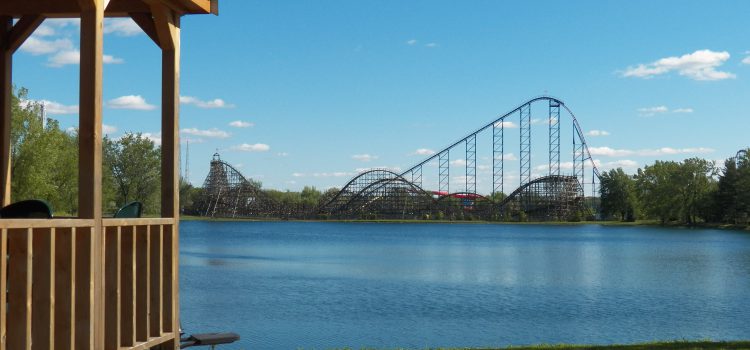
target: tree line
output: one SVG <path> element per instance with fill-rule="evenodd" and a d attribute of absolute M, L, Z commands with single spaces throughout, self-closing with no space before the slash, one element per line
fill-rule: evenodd
<path fill-rule="evenodd" d="M 633 175 L 628 175 L 620 168 L 604 172 L 601 177 L 601 212 L 605 219 L 618 219 L 624 221 L 633 221 L 637 219 L 655 219 L 663 224 L 672 223 L 692 225 L 700 223 L 718 223 L 746 225 L 750 222 L 750 159 L 748 155 L 749 149 L 737 153 L 737 156 L 725 160 L 723 166 L 717 166 L 713 161 L 697 158 L 689 158 L 680 162 L 672 161 L 657 161 L 640 169 Z"/>
<path fill-rule="evenodd" d="M 43 117 L 42 104 L 28 100 L 28 90 L 21 88 L 13 94 L 11 104 L 12 111 L 11 132 L 11 197 L 13 201 L 29 199 L 39 199 L 47 201 L 52 207 L 56 216 L 76 216 L 78 209 L 78 135 L 76 129 L 62 130 L 57 120 Z M 160 204 L 160 174 L 161 150 L 153 141 L 138 133 L 127 133 L 123 136 L 115 139 L 104 136 L 103 142 L 102 199 L 104 213 L 114 213 L 118 208 L 131 201 L 141 201 L 144 205 L 144 211 L 148 214 L 155 214 L 159 212 Z"/>

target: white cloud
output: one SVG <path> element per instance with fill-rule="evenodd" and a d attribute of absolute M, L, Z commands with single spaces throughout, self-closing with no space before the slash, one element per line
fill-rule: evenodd
<path fill-rule="evenodd" d="M 658 114 L 674 113 L 683 114 L 692 113 L 695 111 L 691 108 L 686 108 L 688 107 L 673 109 L 675 110 L 671 110 L 666 106 L 662 105 L 660 106 L 651 107 L 647 107 L 636 109 L 640 116 L 649 117 L 654 116 Z"/>
<path fill-rule="evenodd" d="M 466 161 L 463 159 L 455 159 L 457 160 L 450 161 L 450 165 L 457 166 L 464 166 L 466 165 Z"/>
<path fill-rule="evenodd" d="M 672 111 L 674 113 L 692 113 L 695 111 L 691 108 L 678 108 Z"/>
<path fill-rule="evenodd" d="M 746 57 L 742 60 L 743 65 L 744 64 L 750 64 L 750 56 L 748 56 Z"/>
<path fill-rule="evenodd" d="M 604 147 L 591 147 L 589 150 L 593 156 L 623 157 L 624 156 L 661 156 L 666 155 L 689 154 L 702 154 L 711 153 L 715 151 L 714 149 L 702 147 L 688 148 L 678 148 L 664 147 L 656 149 L 643 149 L 639 150 L 615 149 L 606 146 Z"/>
<path fill-rule="evenodd" d="M 79 111 L 79 105 L 65 105 L 57 102 L 46 100 L 40 100 L 36 101 L 30 100 L 26 100 L 21 102 L 21 106 L 25 108 L 31 103 L 38 103 L 43 104 L 45 108 L 45 112 L 49 115 L 54 115 L 77 114 Z"/>
<path fill-rule="evenodd" d="M 607 131 L 601 130 L 594 130 L 596 129 L 588 131 L 585 135 L 587 136 L 591 136 L 595 137 L 600 136 L 608 136 L 611 134 Z"/>
<path fill-rule="evenodd" d="M 730 54 L 726 51 L 718 52 L 707 50 L 698 50 L 692 53 L 683 55 L 679 57 L 674 56 L 663 58 L 648 64 L 640 64 L 634 67 L 628 67 L 621 75 L 625 77 L 650 78 L 659 75 L 674 71 L 678 72 L 678 74 L 694 80 L 699 80 L 703 81 L 716 80 L 732 79 L 736 77 L 733 73 L 715 70 L 730 58 Z"/>
<path fill-rule="evenodd" d="M 239 120 L 235 120 L 237 121 L 233 121 L 228 124 L 230 126 L 238 128 L 246 128 L 253 127 L 255 124 L 251 122 L 247 122 Z"/>
<path fill-rule="evenodd" d="M 233 146 L 230 149 L 232 150 L 246 152 L 266 152 L 270 150 L 270 146 L 269 145 L 260 143 L 252 144 L 251 144 L 244 143 L 239 145 Z"/>
<path fill-rule="evenodd" d="M 320 178 L 337 177 L 346 177 L 355 175 L 354 173 L 348 172 L 320 172 L 308 174 L 304 173 L 299 173 L 297 172 L 292 174 L 293 177 L 316 177 Z"/>
<path fill-rule="evenodd" d="M 195 128 L 186 128 L 179 131 L 183 134 L 197 136 L 212 138 L 227 138 L 231 136 L 228 132 L 224 131 L 214 128 L 206 130 L 202 130 Z"/>
<path fill-rule="evenodd" d="M 415 39 L 411 39 L 406 42 L 406 44 L 412 46 L 416 44 L 417 44 L 418 41 Z"/>
<path fill-rule="evenodd" d="M 278 151 L 277 156 L 281 157 L 285 157 L 289 156 L 289 153 L 287 152 L 279 152 Z"/>
<path fill-rule="evenodd" d="M 209 109 L 229 108 L 233 108 L 235 105 L 228 104 L 222 99 L 218 98 L 208 101 L 204 101 L 192 96 L 180 96 L 180 103 L 188 105 L 193 105 L 200 108 Z"/>
<path fill-rule="evenodd" d="M 386 170 L 398 173 L 402 170 L 400 167 L 382 166 L 376 166 L 378 167 L 362 168 L 357 168 L 356 167 L 355 172 L 360 173 L 367 171 L 378 169 L 382 170 Z"/>
<path fill-rule="evenodd" d="M 29 53 L 33 55 L 38 55 L 51 54 L 59 51 L 68 50 L 72 50 L 74 46 L 71 40 L 66 38 L 53 40 L 48 40 L 40 39 L 35 36 L 30 36 L 20 48 L 21 51 Z"/>
<path fill-rule="evenodd" d="M 118 129 L 114 126 L 103 124 L 102 125 L 102 133 L 106 135 L 116 133 Z"/>
<path fill-rule="evenodd" d="M 502 121 L 495 123 L 494 127 L 500 127 L 502 126 L 504 128 L 518 128 L 518 124 L 515 123 L 511 121 Z"/>
<path fill-rule="evenodd" d="M 104 34 L 115 34 L 119 36 L 134 36 L 143 33 L 141 29 L 132 19 L 128 18 L 105 18 L 103 30 Z"/>
<path fill-rule="evenodd" d="M 637 109 L 637 110 L 641 116 L 653 116 L 657 114 L 665 113 L 669 112 L 669 109 L 665 106 L 661 105 L 663 106 L 647 107 L 641 108 Z"/>
<path fill-rule="evenodd" d="M 410 155 L 418 155 L 427 156 L 435 154 L 435 151 L 431 149 L 423 148 L 419 148 L 421 149 L 418 149 Z"/>
<path fill-rule="evenodd" d="M 515 153 L 504 153 L 503 156 L 503 161 L 515 161 L 519 159 L 513 154 Z M 501 160 L 501 157 L 497 155 L 496 160 Z"/>
<path fill-rule="evenodd" d="M 369 162 L 373 160 L 378 159 L 378 156 L 367 154 L 356 154 L 351 157 L 351 158 L 359 161 L 365 162 Z"/>
<path fill-rule="evenodd" d="M 157 146 L 162 144 L 162 141 L 161 132 L 157 133 L 141 133 L 142 137 L 146 138 L 152 141 Z"/>
<path fill-rule="evenodd" d="M 110 100 L 106 104 L 106 106 L 113 109 L 143 110 L 153 110 L 157 108 L 157 107 L 146 102 L 146 101 L 142 96 L 138 95 L 126 95 Z"/>
<path fill-rule="evenodd" d="M 48 66 L 58 68 L 67 65 L 73 65 L 80 64 L 80 51 L 77 49 L 73 49 L 69 50 L 64 50 L 60 51 L 53 55 L 48 58 Z M 120 64 L 124 63 L 124 60 L 110 55 L 103 55 L 102 59 L 104 64 Z"/>
<path fill-rule="evenodd" d="M 425 47 L 431 48 L 435 48 L 439 46 L 437 43 L 432 42 L 430 43 L 425 44 Z"/>

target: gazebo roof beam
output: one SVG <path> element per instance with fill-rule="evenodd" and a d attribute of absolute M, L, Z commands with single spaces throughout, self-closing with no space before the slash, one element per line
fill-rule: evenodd
<path fill-rule="evenodd" d="M 77 0 L 2 0 L 0 3 L 0 15 L 11 16 L 15 18 L 19 18 L 25 15 L 42 15 L 49 18 L 75 18 L 80 17 L 81 10 Z M 157 0 L 180 15 L 191 14 L 217 14 L 218 10 L 218 0 Z M 151 9 L 149 5 L 140 0 L 111 0 L 105 10 L 105 17 L 130 17 L 130 13 L 149 13 Z"/>

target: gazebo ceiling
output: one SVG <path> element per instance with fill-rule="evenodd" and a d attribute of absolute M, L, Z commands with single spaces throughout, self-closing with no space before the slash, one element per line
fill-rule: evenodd
<path fill-rule="evenodd" d="M 150 3 L 160 3 L 165 5 L 180 14 L 218 14 L 218 0 L 110 0 L 105 10 L 105 17 L 129 17 L 131 13 L 151 13 Z M 80 17 L 80 9 L 79 0 L 0 0 L 0 16 L 20 17 L 24 15 L 41 15 L 52 18 L 73 18 Z"/>

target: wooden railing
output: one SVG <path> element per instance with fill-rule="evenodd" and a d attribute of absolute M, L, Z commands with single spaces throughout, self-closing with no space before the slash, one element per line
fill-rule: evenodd
<path fill-rule="evenodd" d="M 156 218 L 152 219 L 103 219 L 101 223 L 87 219 L 0 219 L 0 258 L 0 280 L 0 350 L 33 349 L 93 349 L 97 337 L 104 337 L 105 349 L 146 349 L 163 344 L 172 349 L 178 348 L 179 336 L 178 322 L 177 245 L 177 228 L 175 219 Z M 95 324 L 99 314 L 103 313 L 104 324 L 101 328 Z M 102 232 L 104 239 L 94 239 L 95 232 Z M 96 278 L 96 271 L 101 271 L 101 278 Z M 105 334 L 95 334 L 102 328 Z"/>

